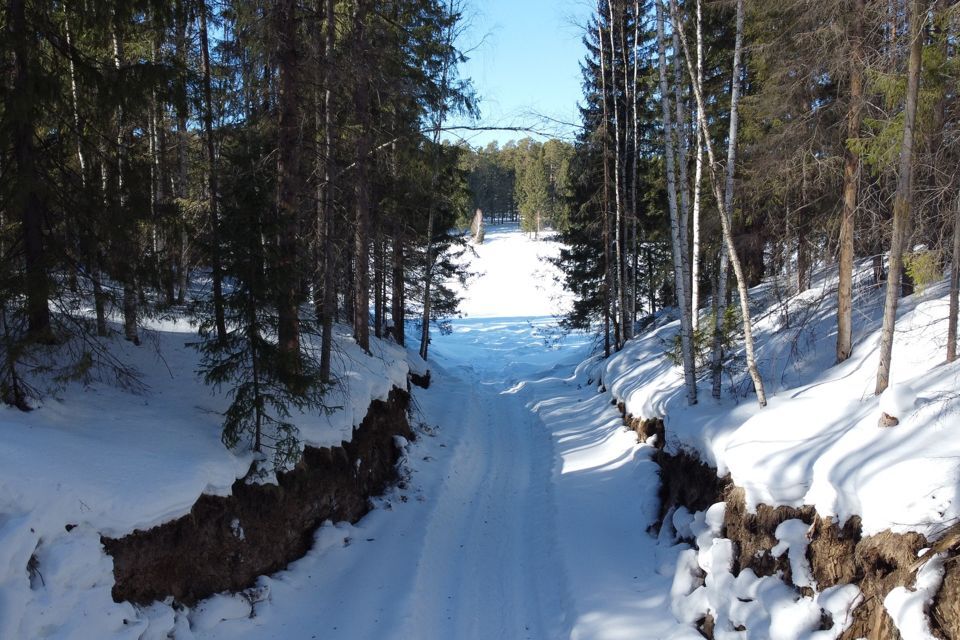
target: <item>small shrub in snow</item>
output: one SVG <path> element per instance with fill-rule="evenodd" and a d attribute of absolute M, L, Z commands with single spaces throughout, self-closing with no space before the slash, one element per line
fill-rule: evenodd
<path fill-rule="evenodd" d="M 744 370 L 743 358 L 735 354 L 734 347 L 741 341 L 743 336 L 739 310 L 734 306 L 730 306 L 725 309 L 721 331 L 722 371 L 732 378 Z M 715 314 L 711 313 L 703 321 L 694 333 L 694 339 L 693 343 L 695 364 L 698 377 L 708 374 L 714 341 Z M 682 351 L 681 334 L 677 333 L 670 344 L 666 355 L 675 366 L 682 367 Z"/>

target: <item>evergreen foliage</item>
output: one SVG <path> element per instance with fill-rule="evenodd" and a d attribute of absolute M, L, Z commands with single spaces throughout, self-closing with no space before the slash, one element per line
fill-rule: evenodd
<path fill-rule="evenodd" d="M 392 327 L 392 338 L 403 344 L 407 314 L 422 307 L 426 274 L 439 284 L 431 289 L 431 318 L 438 322 L 456 311 L 456 297 L 441 283 L 457 276 L 455 220 L 470 207 L 461 149 L 440 143 L 428 131 L 445 113 L 476 113 L 469 81 L 456 73 L 464 58 L 455 45 L 462 12 L 457 0 L 283 0 L 277 3 L 191 0 L 120 0 L 108 3 L 57 3 L 44 0 L 11 0 L 0 12 L 0 57 L 7 71 L 0 77 L 0 391 L 5 402 L 27 409 L 44 393 L 30 382 L 54 363 L 61 379 L 106 378 L 100 370 L 135 384 L 136 375 L 108 357 L 114 331 L 139 345 L 143 318 L 160 313 L 193 314 L 200 327 L 201 375 L 232 398 L 222 426 L 225 445 L 264 451 L 264 469 L 288 467 L 300 454 L 291 410 L 324 411 L 324 391 L 335 382 L 330 370 L 333 327 L 351 321 L 358 336 Z M 434 201 L 433 221 L 429 226 L 426 203 Z"/>

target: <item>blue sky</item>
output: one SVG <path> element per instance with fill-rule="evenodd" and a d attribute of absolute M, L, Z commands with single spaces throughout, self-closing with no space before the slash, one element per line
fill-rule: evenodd
<path fill-rule="evenodd" d="M 540 113 L 561 121 L 578 123 L 577 103 L 582 94 L 579 64 L 586 52 L 581 41 L 584 24 L 592 6 L 588 0 L 466 0 L 466 30 L 459 40 L 460 50 L 469 52 L 470 61 L 460 68 L 461 75 L 471 77 L 481 101 L 481 126 L 531 126 L 537 121 L 530 113 Z M 462 136 L 473 146 L 483 146 L 493 139 L 501 143 L 527 135 L 515 132 L 470 132 L 456 131 L 446 137 Z"/>

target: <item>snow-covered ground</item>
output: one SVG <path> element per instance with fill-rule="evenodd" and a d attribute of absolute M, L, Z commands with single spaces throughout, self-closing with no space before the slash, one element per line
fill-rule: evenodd
<path fill-rule="evenodd" d="M 756 325 L 758 358 L 770 398 L 767 408 L 759 409 L 752 391 L 739 399 L 726 394 L 722 403 L 709 398 L 709 384 L 700 384 L 700 403 L 692 408 L 685 403 L 680 372 L 662 357 L 666 343 L 678 330 L 673 322 L 631 343 L 605 365 L 603 376 L 615 398 L 624 400 L 628 412 L 639 417 L 666 417 L 671 447 L 692 446 L 723 475 L 729 471 L 735 483 L 746 489 L 748 505 L 814 505 L 821 516 L 832 516 L 843 522 L 852 515 L 862 516 L 864 536 L 888 529 L 898 532 L 916 531 L 935 538 L 947 525 L 960 520 L 960 440 L 950 435 L 960 415 L 960 362 L 945 365 L 947 303 L 945 283 L 939 283 L 901 301 L 894 348 L 891 387 L 879 398 L 873 395 L 877 367 L 882 291 L 868 283 L 868 269 L 864 269 L 854 303 L 854 354 L 848 361 L 835 366 L 835 279 L 824 275 L 813 288 L 787 300 L 788 323 L 777 304 L 765 309 Z M 877 427 L 883 410 L 899 418 L 900 424 L 891 428 Z M 746 375 L 740 374 L 734 381 L 745 390 Z"/>
<path fill-rule="evenodd" d="M 870 266 L 864 263 L 858 273 L 854 304 L 854 356 L 836 366 L 836 269 L 823 269 L 810 290 L 780 299 L 770 281 L 752 291 L 758 359 L 769 397 L 769 406 L 760 408 L 743 371 L 726 378 L 723 401 L 710 399 L 708 380 L 700 384 L 700 404 L 687 406 L 681 372 L 662 356 L 678 331 L 678 322 L 665 321 L 607 361 L 590 369 L 605 382 L 612 400 L 624 402 L 627 412 L 640 418 L 665 417 L 669 451 L 690 448 L 745 490 L 748 509 L 758 505 L 815 506 L 819 515 L 844 523 L 853 515 L 860 516 L 864 537 L 884 531 L 921 533 L 934 540 L 960 521 L 960 441 L 952 434 L 960 417 L 960 362 L 945 364 L 947 289 L 942 281 L 901 300 L 894 343 L 891 386 L 881 397 L 874 396 L 883 291 L 872 282 Z M 814 597 L 799 599 L 776 578 L 758 578 L 748 570 L 733 578 L 729 544 L 707 517 L 690 532 L 699 540 L 700 553 L 684 552 L 676 572 L 674 607 L 678 616 L 691 622 L 709 611 L 717 620 L 717 637 L 739 637 L 732 630 L 742 623 L 765 638 L 832 638 L 840 629 L 816 632 L 821 608 L 841 622 L 860 596 L 854 585 L 819 592 L 810 579 Z M 897 589 L 884 604 L 905 638 L 930 638 L 923 612 L 943 576 L 942 558 L 936 557 L 920 573 L 920 590 Z M 793 526 L 776 531 L 780 544 L 775 551 L 790 554 L 795 580 L 805 581 L 806 524 L 792 520 Z M 878 424 L 883 411 L 899 419 L 899 425 L 883 429 Z M 708 573 L 705 586 L 682 585 L 701 571 Z"/>
<path fill-rule="evenodd" d="M 489 229 L 470 267 L 481 274 L 464 293 L 463 317 L 431 342 L 432 387 L 414 390 L 416 442 L 405 444 L 401 483 L 376 500 L 376 508 L 355 525 L 326 524 L 308 555 L 246 593 L 217 595 L 189 610 L 160 603 L 146 609 L 111 602 L 112 568 L 99 543 L 100 533 L 115 535 L 185 513 L 199 492 L 223 492 L 250 462 L 223 449 L 218 437 L 221 400 L 196 383 L 188 326 L 158 326 L 156 336 L 168 370 L 151 350 L 126 348 L 148 376 L 150 390 L 136 397 L 104 386 L 71 390 L 30 415 L 6 409 L 0 434 L 0 638 L 248 638 L 547 639 L 699 638 L 693 624 L 708 610 L 718 619 L 718 637 L 741 637 L 734 624 L 746 624 L 757 638 L 832 638 L 841 628 L 817 633 L 822 608 L 840 622 L 860 593 L 855 587 L 826 590 L 801 599 L 777 578 L 757 578 L 748 570 L 733 578 L 730 542 L 719 537 L 722 505 L 700 514 L 673 512 L 658 540 L 647 532 L 657 515 L 658 478 L 650 447 L 624 428 L 614 403 L 621 399 L 634 416 L 666 416 L 669 448 L 692 447 L 746 489 L 750 503 L 815 504 L 823 515 L 862 515 L 866 534 L 885 528 L 933 533 L 959 514 L 960 449 L 946 434 L 960 407 L 957 366 L 939 366 L 945 314 L 942 285 L 904 301 L 894 358 L 895 391 L 880 401 L 871 396 L 880 296 L 863 284 L 858 291 L 855 357 L 833 368 L 831 278 L 822 276 L 815 288 L 779 306 L 769 284 L 756 291 L 758 346 L 772 402 L 761 412 L 750 395 L 714 402 L 703 383 L 698 407 L 685 407 L 679 371 L 663 355 L 677 325 L 666 320 L 605 363 L 590 357 L 591 336 L 559 334 L 555 319 L 570 302 L 547 258 L 560 248 L 505 227 Z M 311 444 L 336 443 L 362 415 L 369 401 L 405 377 L 408 354 L 381 342 L 386 368 L 354 353 L 346 335 L 340 340 L 342 375 L 353 380 L 340 416 L 298 420 Z M 933 565 L 923 573 L 925 591 L 896 593 L 887 605 L 901 624 L 911 624 L 938 574 Z M 789 521 L 776 533 L 802 581 L 805 532 L 800 521 Z M 881 409 L 897 410 L 901 425 L 883 431 L 875 425 Z M 698 540 L 699 551 L 675 542 L 674 533 Z M 31 554 L 40 561 L 32 578 L 27 567 Z M 743 393 L 742 375 L 732 385 Z"/>
<path fill-rule="evenodd" d="M 589 353 L 590 336 L 575 334 L 559 340 L 555 317 L 569 302 L 546 259 L 560 248 L 553 242 L 533 240 L 509 228 L 490 229 L 471 266 L 482 274 L 465 292 L 464 318 L 455 320 L 450 335 L 434 335 L 431 352 L 434 385 L 428 390 L 414 390 L 421 438 L 408 446 L 404 467 L 409 480 L 377 501 L 378 508 L 356 525 L 325 526 L 318 534 L 318 547 L 287 571 L 260 582 L 271 593 L 269 601 L 256 604 L 254 618 L 244 597 L 233 596 L 206 603 L 189 613 L 196 638 L 337 638 L 456 639 L 655 638 L 688 631 L 668 614 L 674 550 L 655 554 L 656 541 L 645 532 L 656 516 L 656 469 L 648 457 L 652 449 L 625 430 L 609 398 L 579 384 L 573 370 Z M 232 621 L 218 623 L 228 610 Z"/>
<path fill-rule="evenodd" d="M 152 322 L 138 348 L 115 337 L 109 345 L 117 359 L 140 371 L 145 389 L 135 394 L 107 384 L 72 385 L 46 398 L 39 408 L 29 413 L 0 406 L 0 638 L 76 637 L 83 638 L 138 637 L 137 611 L 128 604 L 113 604 L 110 593 L 113 583 L 112 563 L 100 545 L 100 535 L 116 537 L 185 515 L 202 493 L 222 495 L 251 468 L 252 455 L 228 451 L 220 441 L 222 412 L 230 402 L 224 393 L 214 393 L 198 379 L 199 356 L 190 343 L 197 341 L 196 328 L 184 321 Z M 385 399 L 393 385 L 405 386 L 408 367 L 403 349 L 377 340 L 372 348 L 380 357 L 371 359 L 359 350 L 343 328 L 336 345 L 335 371 L 341 382 L 327 395 L 328 404 L 339 408 L 330 414 L 294 415 L 304 444 L 334 446 L 351 437 L 353 426 L 362 420 L 372 399 Z"/>

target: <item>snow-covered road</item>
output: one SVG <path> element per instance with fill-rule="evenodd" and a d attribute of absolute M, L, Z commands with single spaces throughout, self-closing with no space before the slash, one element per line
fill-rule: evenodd
<path fill-rule="evenodd" d="M 560 572 L 550 479 L 550 440 L 535 416 L 514 395 L 502 394 L 492 385 L 480 383 L 474 378 L 449 378 L 434 391 L 441 401 L 425 409 L 436 422 L 461 432 L 431 510 L 424 524 L 424 538 L 409 599 L 408 616 L 398 629 L 397 638 L 554 638 L 562 636 L 565 581 Z"/>
<path fill-rule="evenodd" d="M 251 610 L 235 596 L 214 598 L 190 614 L 197 638 L 278 638 L 548 640 L 563 638 L 668 638 L 679 630 L 668 607 L 674 557 L 660 553 L 646 529 L 656 516 L 657 475 L 650 450 L 622 427 L 617 412 L 574 366 L 588 354 L 587 337 L 574 335 L 556 343 L 553 316 L 567 304 L 550 267 L 539 258 L 558 250 L 555 244 L 530 240 L 518 232 L 493 231 L 472 266 L 484 273 L 465 294 L 466 317 L 455 321 L 450 335 L 434 336 L 431 355 L 434 385 L 414 392 L 419 439 L 407 447 L 404 482 L 376 501 L 377 508 L 356 525 L 326 525 L 318 534 L 316 548 L 286 571 L 261 581 L 270 596 Z"/>

